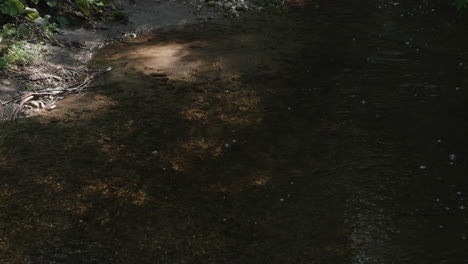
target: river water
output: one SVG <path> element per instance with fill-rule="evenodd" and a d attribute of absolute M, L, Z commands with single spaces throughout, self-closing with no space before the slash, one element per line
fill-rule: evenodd
<path fill-rule="evenodd" d="M 0 263 L 424 263 L 468 263 L 468 180 L 466 176 L 468 117 L 465 47 L 468 41 L 463 18 L 456 15 L 450 5 L 433 1 L 299 1 L 290 1 L 287 8 L 274 9 L 237 19 L 222 19 L 203 24 L 160 30 L 105 47 L 96 54 L 93 63 L 98 67 L 112 66 L 113 70 L 98 78 L 89 92 L 65 99 L 53 110 L 35 117 L 5 124 L 0 129 L 0 170 L 2 177 L 0 197 Z"/>

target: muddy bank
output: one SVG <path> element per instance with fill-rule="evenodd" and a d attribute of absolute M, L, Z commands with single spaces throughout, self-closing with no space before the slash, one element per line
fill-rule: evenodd
<path fill-rule="evenodd" d="M 93 22 L 85 27 L 60 30 L 57 39 L 63 46 L 49 44 L 41 47 L 38 51 L 39 57 L 30 65 L 21 69 L 21 72 L 2 73 L 0 85 L 0 101 L 4 102 L 9 100 L 20 91 L 59 87 L 65 87 L 83 80 L 88 72 L 88 63 L 96 50 L 110 43 L 127 38 L 135 38 L 139 33 L 161 28 L 169 28 L 202 22 L 222 16 L 222 12 L 206 10 L 202 11 L 177 1 L 163 1 L 141 0 L 134 4 L 129 1 L 115 1 L 114 5 L 120 10 L 128 15 L 128 21 L 120 23 L 108 21 Z M 9 118 L 17 105 L 5 105 L 0 108 L 0 121 Z"/>
<path fill-rule="evenodd" d="M 239 0 L 202 1 L 194 0 L 187 1 L 177 0 L 169 0 L 163 1 L 148 0 L 130 1 L 120 0 L 113 1 L 113 5 L 121 12 L 128 15 L 127 19 L 117 22 L 108 20 L 100 21 L 90 20 L 86 27 L 62 29 L 56 37 L 62 46 L 49 44 L 36 49 L 39 56 L 30 66 L 22 68 L 20 72 L 1 74 L 0 91 L 0 102 L 4 102 L 9 100 L 20 91 L 29 90 L 38 90 L 46 88 L 65 87 L 76 84 L 93 74 L 93 69 L 88 69 L 88 63 L 97 49 L 114 42 L 128 38 L 135 38 L 141 33 L 163 28 L 169 29 L 197 23 L 208 23 L 213 20 L 225 17 L 236 17 L 259 11 L 265 7 L 281 6 L 285 1 L 270 1 L 258 2 Z M 18 105 L 3 105 L 0 109 L 0 120 L 12 119 L 13 113 Z"/>

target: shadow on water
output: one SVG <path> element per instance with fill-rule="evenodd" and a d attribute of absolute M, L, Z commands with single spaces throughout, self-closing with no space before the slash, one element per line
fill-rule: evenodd
<path fill-rule="evenodd" d="M 310 4 L 295 1 L 293 10 L 212 23 L 152 33 L 103 48 L 94 59 L 96 65 L 113 65 L 113 70 L 95 82 L 90 92 L 67 98 L 54 110 L 33 118 L 4 123 L 0 129 L 0 263 L 437 263 L 446 260 L 456 263 L 466 260 L 465 219 L 462 208 L 466 187 L 464 153 L 466 125 L 460 125 L 466 115 L 466 91 L 454 88 L 464 84 L 457 59 L 417 49 L 427 35 L 398 27 L 406 24 L 416 27 L 418 22 L 398 16 L 409 7 L 379 9 L 381 2 L 314 2 Z"/>

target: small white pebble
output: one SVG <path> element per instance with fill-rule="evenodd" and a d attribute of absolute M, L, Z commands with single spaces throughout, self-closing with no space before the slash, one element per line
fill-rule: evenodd
<path fill-rule="evenodd" d="M 441 199 L 436 199 L 436 202 L 439 202 L 440 200 Z"/>
<path fill-rule="evenodd" d="M 280 198 L 280 201 L 283 202 L 286 200 L 284 198 Z"/>
<path fill-rule="evenodd" d="M 229 90 L 225 90 L 225 93 L 229 93 Z"/>
<path fill-rule="evenodd" d="M 366 101 L 364 100 L 361 101 L 362 104 L 366 104 Z"/>
<path fill-rule="evenodd" d="M 233 138 L 232 143 L 236 143 L 237 142 L 235 138 L 234 140 Z"/>
<path fill-rule="evenodd" d="M 150 152 L 154 155 L 160 154 L 159 153 L 159 152 L 155 150 L 155 151 Z"/>
<path fill-rule="evenodd" d="M 441 143 L 443 141 L 439 139 L 438 138 L 437 143 Z"/>
<path fill-rule="evenodd" d="M 423 169 L 427 169 L 427 166 L 423 165 L 422 165 L 418 168 Z"/>
<path fill-rule="evenodd" d="M 439 228 L 443 228 L 442 224 L 441 226 L 440 224 Z"/>
<path fill-rule="evenodd" d="M 229 142 L 228 144 L 227 142 L 224 146 L 225 148 L 229 148 L 230 146 Z"/>
<path fill-rule="evenodd" d="M 458 192 L 455 194 L 460 195 L 462 194 L 462 192 Z"/>
<path fill-rule="evenodd" d="M 450 208 L 449 207 L 445 207 L 445 210 L 450 210 Z"/>
<path fill-rule="evenodd" d="M 465 208 L 463 205 L 458 207 L 460 208 L 458 209 L 464 210 Z"/>
<path fill-rule="evenodd" d="M 292 181 L 289 183 L 292 185 L 295 183 Z"/>

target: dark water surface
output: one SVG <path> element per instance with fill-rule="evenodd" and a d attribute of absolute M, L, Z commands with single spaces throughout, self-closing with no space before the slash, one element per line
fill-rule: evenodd
<path fill-rule="evenodd" d="M 0 132 L 0 263 L 310 263 L 468 263 L 468 181 L 466 167 L 468 151 L 468 97 L 464 53 L 468 43 L 464 20 L 456 16 L 448 3 L 424 1 L 391 2 L 372 0 L 303 2 L 298 0 L 285 10 L 274 10 L 236 20 L 223 20 L 181 28 L 159 31 L 109 46 L 98 52 L 94 60 L 97 66 L 112 66 L 113 70 L 97 80 L 90 92 L 67 98 L 54 110 L 36 117 L 3 124 Z"/>

